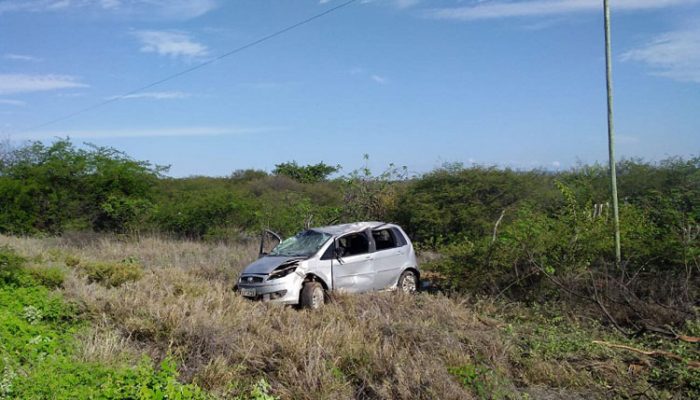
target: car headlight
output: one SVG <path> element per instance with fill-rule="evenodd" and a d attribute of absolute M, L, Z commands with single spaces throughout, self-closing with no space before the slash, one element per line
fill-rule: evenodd
<path fill-rule="evenodd" d="M 299 264 L 297 263 L 293 263 L 289 264 L 286 264 L 282 265 L 272 272 L 269 277 L 268 280 L 278 279 L 286 276 L 294 272 L 297 268 Z"/>

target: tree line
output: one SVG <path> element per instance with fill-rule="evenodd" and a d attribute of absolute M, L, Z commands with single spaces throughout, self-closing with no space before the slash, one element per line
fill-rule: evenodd
<path fill-rule="evenodd" d="M 612 251 L 612 221 L 608 215 L 609 187 L 607 169 L 601 165 L 582 165 L 560 172 L 534 169 L 527 171 L 451 163 L 418 176 L 409 176 L 405 169 L 390 165 L 383 173 L 375 174 L 367 168 L 342 173 L 341 167 L 324 164 L 300 165 L 293 161 L 278 164 L 273 171 L 238 170 L 225 177 L 166 178 L 167 167 L 136 160 L 115 149 L 88 145 L 80 147 L 65 139 L 48 144 L 36 142 L 0 151 L 0 233 L 20 235 L 51 234 L 85 230 L 123 234 L 157 233 L 198 240 L 250 240 L 262 229 L 272 229 L 288 236 L 305 227 L 358 220 L 381 220 L 401 223 L 423 253 L 439 255 L 425 265 L 439 276 L 446 290 L 535 298 L 553 292 L 592 299 L 618 302 L 639 315 L 619 317 L 635 320 L 653 317 L 653 308 L 643 311 L 638 305 L 641 297 L 661 299 L 681 317 L 690 311 L 698 294 L 700 261 L 700 158 L 671 158 L 655 163 L 635 158 L 617 163 L 621 216 L 623 263 L 615 266 Z M 664 283 L 664 291 L 650 283 Z M 599 283 L 604 270 L 606 284 Z"/>

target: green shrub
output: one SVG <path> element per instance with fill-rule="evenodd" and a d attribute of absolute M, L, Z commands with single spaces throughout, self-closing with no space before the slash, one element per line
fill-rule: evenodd
<path fill-rule="evenodd" d="M 0 284 L 9 285 L 22 285 L 28 283 L 26 282 L 30 279 L 23 267 L 26 260 L 17 254 L 9 247 L 0 247 Z"/>
<path fill-rule="evenodd" d="M 175 363 L 168 357 L 155 369 L 152 362 L 147 356 L 134 368 L 128 365 L 105 365 L 78 361 L 75 356 L 76 346 L 74 335 L 85 326 L 78 316 L 76 307 L 64 301 L 60 295 L 50 292 L 46 287 L 29 285 L 22 287 L 0 284 L 0 374 L 0 399 L 58 399 L 163 399 L 196 400 L 209 398 L 197 385 L 179 383 Z"/>
<path fill-rule="evenodd" d="M 62 286 L 65 280 L 66 271 L 62 268 L 57 266 L 35 266 L 37 265 L 26 268 L 31 277 L 38 283 L 49 288 L 57 288 Z"/>
<path fill-rule="evenodd" d="M 456 378 L 465 387 L 470 388 L 477 397 L 481 399 L 490 398 L 488 399 L 502 398 L 494 396 L 494 390 L 493 378 L 494 372 L 489 368 L 478 365 L 471 364 L 467 364 L 457 367 L 452 367 L 448 368 L 448 372 Z"/>
<path fill-rule="evenodd" d="M 103 398 L 112 399 L 157 399 L 190 400 L 207 399 L 211 398 L 196 385 L 192 384 L 183 384 L 177 380 L 178 374 L 176 364 L 170 357 L 166 357 L 160 364 L 158 369 L 153 369 L 153 363 L 150 358 L 144 357 L 135 369 L 124 369 L 120 370 L 101 385 L 99 392 Z"/>
<path fill-rule="evenodd" d="M 86 276 L 90 282 L 95 282 L 107 287 L 117 287 L 127 282 L 139 280 L 143 274 L 143 270 L 142 266 L 134 262 L 127 261 L 117 262 L 104 262 L 98 261 L 85 263 L 79 267 Z"/>
<path fill-rule="evenodd" d="M 69 228 L 121 231 L 127 230 L 142 222 L 150 211 L 150 203 L 158 178 L 165 169 L 146 162 L 132 160 L 127 155 L 112 148 L 92 146 L 77 148 L 69 139 L 62 139 L 47 145 L 37 141 L 18 148 L 12 151 L 6 162 L 0 163 L 0 232 L 19 233 L 23 234 L 41 232 L 60 233 Z"/>
<path fill-rule="evenodd" d="M 311 165 L 301 166 L 295 161 L 277 164 L 272 174 L 286 176 L 300 183 L 315 183 L 327 180 L 328 176 L 340 170 L 341 169 L 340 165 L 335 166 L 331 166 L 321 162 L 315 165 Z"/>
<path fill-rule="evenodd" d="M 64 263 L 65 261 L 66 266 L 71 267 L 76 267 L 80 264 L 80 260 L 81 261 L 79 257 L 71 255 L 67 255 L 65 258 Z"/>
<path fill-rule="evenodd" d="M 199 239 L 219 228 L 233 226 L 249 227 L 254 217 L 254 212 L 248 198 L 234 191 L 225 188 L 211 187 L 193 192 L 182 192 L 176 197 L 163 199 L 154 217 L 155 221 L 162 230 L 184 237 Z"/>

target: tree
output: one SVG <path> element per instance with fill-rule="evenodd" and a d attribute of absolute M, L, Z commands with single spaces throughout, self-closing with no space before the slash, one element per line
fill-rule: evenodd
<path fill-rule="evenodd" d="M 14 233 L 29 233 L 38 232 L 59 233 L 67 229 L 88 229 L 118 231 L 133 230 L 135 218 L 142 221 L 145 213 L 152 205 L 154 189 L 159 178 L 166 168 L 152 165 L 147 162 L 133 160 L 123 153 L 111 148 L 88 145 L 85 149 L 76 148 L 68 139 L 61 139 L 49 145 L 37 141 L 12 150 L 0 165 L 0 231 Z"/>
<path fill-rule="evenodd" d="M 341 169 L 340 165 L 334 166 L 327 165 L 323 162 L 313 165 L 299 166 L 296 161 L 292 161 L 279 164 L 276 165 L 273 174 L 286 176 L 300 183 L 316 183 L 326 181 L 329 175 L 339 171 Z"/>

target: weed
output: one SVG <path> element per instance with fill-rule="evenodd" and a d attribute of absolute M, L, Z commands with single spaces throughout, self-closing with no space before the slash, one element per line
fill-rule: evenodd
<path fill-rule="evenodd" d="M 476 395 L 480 398 L 486 398 L 490 388 L 489 380 L 492 373 L 492 371 L 484 367 L 472 364 L 466 364 L 461 366 L 448 368 L 449 373 L 456 377 L 462 385 L 473 390 Z"/>
<path fill-rule="evenodd" d="M 58 288 L 62 286 L 66 277 L 66 272 L 64 268 L 57 266 L 53 266 L 33 265 L 26 268 L 33 279 L 39 284 L 51 288 Z"/>
<path fill-rule="evenodd" d="M 3 365 L 2 374 L 0 377 L 0 399 L 8 399 L 13 393 L 13 383 L 17 376 L 13 369 L 9 364 L 9 359 L 5 358 L 2 363 Z"/>
<path fill-rule="evenodd" d="M 6 246 L 0 246 L 0 284 L 9 285 L 22 285 L 27 279 L 26 274 L 22 267 L 26 259 L 17 255 L 14 250 Z"/>
<path fill-rule="evenodd" d="M 67 255 L 64 261 L 67 267 L 77 267 L 80 263 L 81 261 L 79 257 L 72 255 Z"/>
<path fill-rule="evenodd" d="M 267 381 L 263 378 L 260 378 L 252 387 L 246 396 L 236 396 L 233 400 L 278 400 L 279 398 L 274 396 L 269 393 L 271 387 Z"/>
<path fill-rule="evenodd" d="M 30 305 L 23 308 L 23 316 L 26 321 L 33 325 L 39 322 L 43 318 L 43 314 L 40 310 L 35 307 Z"/>
<path fill-rule="evenodd" d="M 6 274 L 10 279 L 0 282 L 0 336 L 0 399 L 18 398 L 37 399 L 86 399 L 90 398 L 113 399 L 135 398 L 162 399 L 204 399 L 208 397 L 198 386 L 179 383 L 175 363 L 167 357 L 156 371 L 147 357 L 143 359 L 136 370 L 125 364 L 104 365 L 76 360 L 77 344 L 73 335 L 85 328 L 85 321 L 81 321 L 76 308 L 64 300 L 61 295 L 50 292 L 48 288 L 40 285 L 40 281 L 27 278 L 23 259 L 7 249 L 1 249 L 0 254 L 6 272 L 11 270 L 12 275 Z M 21 275 L 28 279 L 15 279 Z"/>
<path fill-rule="evenodd" d="M 116 287 L 128 282 L 135 281 L 141 278 L 143 274 L 143 270 L 142 266 L 134 262 L 122 262 L 118 263 L 104 262 L 96 262 L 90 262 L 80 266 L 80 269 L 84 272 L 87 277 L 89 282 L 95 282 L 107 287 Z"/>

